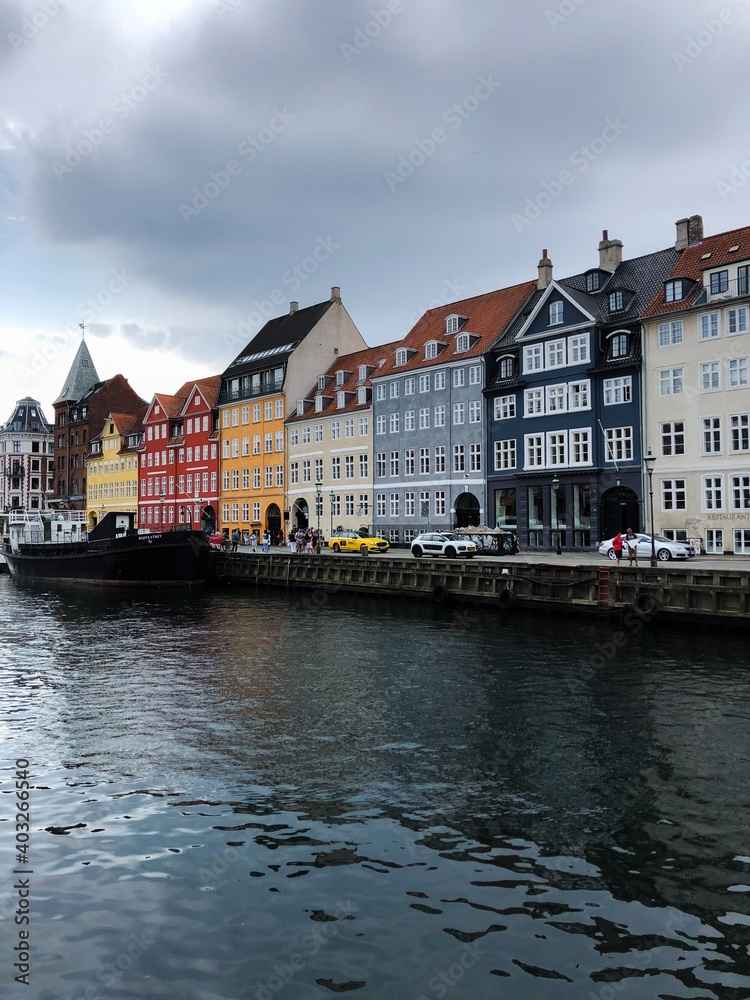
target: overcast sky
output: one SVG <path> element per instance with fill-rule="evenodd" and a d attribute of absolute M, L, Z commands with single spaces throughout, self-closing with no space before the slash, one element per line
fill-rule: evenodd
<path fill-rule="evenodd" d="M 286 312 L 291 298 L 305 306 L 328 298 L 333 284 L 368 344 L 400 338 L 427 307 L 533 278 L 542 248 L 548 248 L 559 278 L 596 265 L 602 230 L 622 240 L 628 257 L 671 245 L 677 218 L 701 213 L 707 235 L 749 223 L 750 140 L 745 93 L 750 45 L 750 0 L 460 0 L 1 0 L 0 25 L 0 421 L 6 420 L 16 399 L 28 393 L 41 401 L 49 417 L 77 346 L 80 321 L 101 378 L 122 372 L 146 399 L 158 390 L 172 393 L 183 380 L 221 372 L 268 317 Z"/>

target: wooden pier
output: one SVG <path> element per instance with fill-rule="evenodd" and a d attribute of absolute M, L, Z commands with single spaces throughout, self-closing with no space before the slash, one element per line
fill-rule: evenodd
<path fill-rule="evenodd" d="M 329 591 L 428 600 L 438 604 L 487 604 L 507 613 L 523 609 L 589 613 L 594 616 L 620 618 L 629 613 L 646 622 L 658 615 L 676 620 L 742 626 L 750 625 L 750 567 L 702 570 L 699 559 L 682 566 L 672 563 L 634 568 L 578 564 L 525 562 L 521 558 L 460 560 L 343 555 L 300 555 L 280 552 L 267 554 L 211 552 L 213 579 L 218 584 L 318 589 Z"/>

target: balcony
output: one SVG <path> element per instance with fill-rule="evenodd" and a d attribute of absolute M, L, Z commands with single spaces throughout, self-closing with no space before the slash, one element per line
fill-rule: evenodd
<path fill-rule="evenodd" d="M 700 293 L 696 304 L 709 303 L 713 304 L 723 301 L 748 296 L 750 293 L 750 282 L 747 276 L 721 282 L 713 292 L 710 286 L 704 287 Z"/>
<path fill-rule="evenodd" d="M 232 389 L 226 388 L 221 391 L 219 402 L 220 405 L 228 403 L 252 398 L 253 397 L 282 391 L 283 384 L 283 378 L 277 379 L 271 379 L 269 378 L 253 384 L 244 389 L 242 388 Z"/>

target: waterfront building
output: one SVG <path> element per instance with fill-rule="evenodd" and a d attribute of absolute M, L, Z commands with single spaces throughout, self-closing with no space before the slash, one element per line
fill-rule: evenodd
<path fill-rule="evenodd" d="M 662 283 L 644 317 L 645 362 L 648 375 L 645 402 L 646 441 L 656 458 L 653 467 L 654 516 L 657 530 L 676 540 L 701 539 L 707 552 L 750 555 L 750 253 L 750 226 L 704 238 L 700 215 L 677 222 L 679 244 L 684 248 L 679 260 Z"/>
<path fill-rule="evenodd" d="M 295 410 L 287 422 L 287 475 L 291 530 L 306 526 L 318 527 L 329 536 L 338 528 L 355 529 L 372 527 L 373 481 L 372 450 L 372 378 L 395 345 L 390 344 L 336 357 L 305 395 L 297 401 Z"/>
<path fill-rule="evenodd" d="M 311 373 L 326 371 L 336 357 L 350 354 L 367 346 L 341 301 L 340 288 L 332 287 L 330 300 L 301 309 L 292 301 L 288 315 L 269 320 L 222 374 L 219 398 L 221 467 L 219 525 L 224 529 L 238 528 L 244 532 L 269 530 L 273 539 L 286 532 L 290 516 L 285 475 L 287 461 L 286 420 L 309 391 Z"/>
<path fill-rule="evenodd" d="M 493 347 L 487 395 L 488 492 L 491 525 L 517 530 L 523 548 L 550 547 L 584 549 L 631 526 L 635 532 L 644 528 L 641 433 L 641 314 L 679 258 L 680 250 L 675 247 L 623 261 L 621 240 L 609 240 L 606 230 L 599 245 L 599 266 L 560 281 L 553 278 L 553 266 L 545 250 L 539 263 L 536 289 L 521 313 Z"/>
<path fill-rule="evenodd" d="M 218 397 L 220 379 L 218 375 L 184 383 L 173 396 L 158 392 L 153 398 L 145 414 L 143 439 L 139 451 L 139 529 L 154 532 L 168 530 L 181 523 L 195 530 L 215 528 L 217 519 L 219 466 Z"/>
<path fill-rule="evenodd" d="M 90 531 L 109 511 L 130 512 L 135 513 L 137 525 L 138 501 L 138 448 L 141 444 L 146 406 L 144 401 L 135 413 L 109 413 L 99 434 L 92 438 L 86 464 L 87 494 L 87 525 Z"/>
<path fill-rule="evenodd" d="M 46 507 L 45 496 L 52 488 L 54 439 L 52 426 L 47 421 L 38 401 L 27 396 L 17 402 L 9 418 L 0 428 L 0 510 L 40 510 Z"/>
<path fill-rule="evenodd" d="M 86 460 L 89 452 L 91 439 L 100 433 L 106 417 L 111 413 L 134 413 L 145 403 L 130 386 L 126 378 L 120 374 L 103 381 L 99 379 L 86 343 L 82 339 L 60 395 L 53 403 L 55 414 L 54 445 L 54 502 L 72 509 L 84 510 L 87 502 Z"/>
<path fill-rule="evenodd" d="M 374 528 L 391 541 L 408 543 L 421 531 L 482 524 L 487 521 L 484 416 L 485 354 L 533 293 L 535 286 L 531 281 L 428 310 L 398 344 L 389 346 L 383 365 L 373 375 Z"/>

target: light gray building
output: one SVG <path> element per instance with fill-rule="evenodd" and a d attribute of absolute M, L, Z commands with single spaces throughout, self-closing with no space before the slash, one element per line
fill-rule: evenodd
<path fill-rule="evenodd" d="M 30 397 L 25 397 L 17 402 L 13 411 L 6 423 L 0 427 L 0 507 L 3 511 L 16 510 L 39 510 L 46 507 L 44 495 L 52 490 L 54 440 L 52 427 L 46 420 L 38 402 Z"/>

